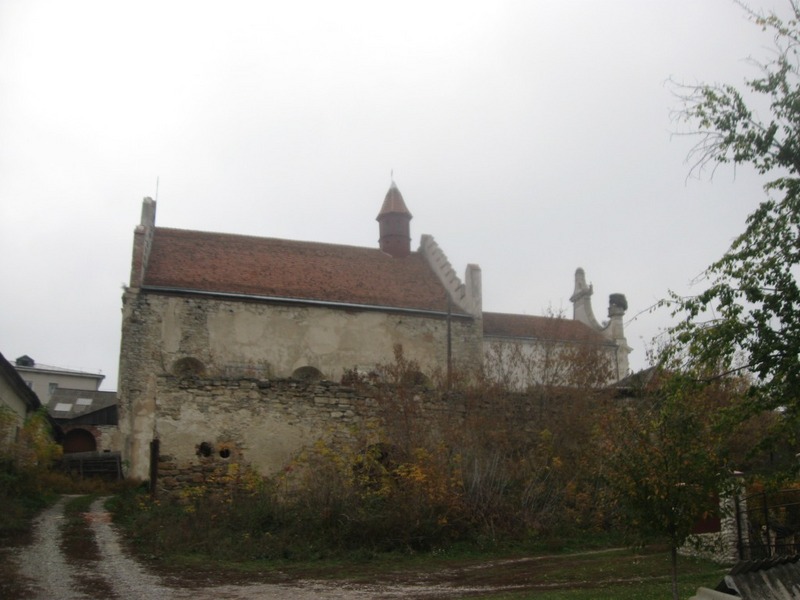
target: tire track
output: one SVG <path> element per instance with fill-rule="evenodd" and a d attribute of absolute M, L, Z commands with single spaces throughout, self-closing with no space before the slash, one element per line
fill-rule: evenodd
<path fill-rule="evenodd" d="M 110 514 L 103 507 L 107 498 L 103 497 L 94 501 L 87 516 L 89 523 L 102 557 L 98 565 L 98 572 L 112 588 L 118 598 L 135 598 L 143 600 L 166 600 L 174 598 L 172 590 L 164 585 L 158 577 L 149 573 L 136 561 L 125 553 L 121 546 L 118 535 L 111 522 Z"/>
<path fill-rule="evenodd" d="M 33 540 L 31 544 L 20 551 L 17 558 L 20 573 L 31 581 L 32 597 L 37 600 L 86 600 L 91 598 L 76 590 L 76 583 L 73 577 L 74 570 L 67 562 L 61 548 L 61 527 L 64 517 L 63 512 L 67 497 L 63 495 L 55 504 L 41 513 L 33 522 Z"/>

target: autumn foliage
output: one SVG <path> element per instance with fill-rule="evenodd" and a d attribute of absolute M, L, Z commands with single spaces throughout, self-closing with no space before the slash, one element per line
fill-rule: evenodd
<path fill-rule="evenodd" d="M 0 533 L 25 527 L 25 520 L 34 511 L 45 505 L 52 490 L 47 476 L 54 461 L 61 456 L 61 448 L 53 439 L 50 426 L 44 410 L 31 414 L 21 425 L 16 415 L 4 407 L 0 406 L 0 500 L 5 508 L 0 514 Z"/>
<path fill-rule="evenodd" d="M 154 555 L 176 552 L 223 553 L 232 558 L 317 558 L 341 553 L 410 552 L 438 552 L 457 544 L 489 546 L 506 543 L 536 543 L 558 548 L 571 535 L 608 530 L 616 515 L 602 482 L 598 452 L 594 451 L 595 427 L 606 399 L 602 389 L 549 386 L 545 395 L 512 391 L 475 373 L 450 373 L 450 377 L 422 376 L 418 365 L 398 350 L 394 362 L 369 375 L 347 374 L 349 385 L 368 387 L 380 408 L 374 421 L 364 422 L 344 437 L 325 431 L 279 472 L 265 479 L 234 462 L 228 462 L 215 482 L 187 488 L 177 499 L 138 499 L 136 504 L 120 505 L 135 538 Z M 424 403 L 433 400 L 453 408 L 438 415 L 422 409 Z"/>

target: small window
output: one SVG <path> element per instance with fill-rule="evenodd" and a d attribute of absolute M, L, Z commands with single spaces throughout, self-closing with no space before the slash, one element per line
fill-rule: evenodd
<path fill-rule="evenodd" d="M 58 388 L 58 384 L 56 383 L 51 382 L 50 384 L 49 382 L 49 396 L 52 396 Z"/>
<path fill-rule="evenodd" d="M 59 412 L 67 412 L 71 410 L 72 408 L 72 404 L 66 403 L 57 403 L 53 410 Z"/>

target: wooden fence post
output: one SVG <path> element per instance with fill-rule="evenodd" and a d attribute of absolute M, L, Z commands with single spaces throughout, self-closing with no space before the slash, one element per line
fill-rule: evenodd
<path fill-rule="evenodd" d="M 151 441 L 150 446 L 150 494 L 152 498 L 156 498 L 157 489 L 158 469 L 160 441 L 156 438 Z"/>

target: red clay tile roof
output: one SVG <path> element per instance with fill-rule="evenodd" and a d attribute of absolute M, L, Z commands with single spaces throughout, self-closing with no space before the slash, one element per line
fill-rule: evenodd
<path fill-rule="evenodd" d="M 378 249 L 156 227 L 143 285 L 187 290 L 237 294 L 447 312 L 447 293 L 423 256 L 415 251 L 405 258 L 393 258 Z"/>
<path fill-rule="evenodd" d="M 378 218 L 387 213 L 399 213 L 406 214 L 410 217 L 412 217 L 397 186 L 393 181 L 386 195 L 380 211 L 378 215 Z"/>
<path fill-rule="evenodd" d="M 598 332 L 581 322 L 573 319 L 484 312 L 483 317 L 483 330 L 485 336 L 520 338 L 532 338 L 555 341 L 605 343 L 611 343 Z"/>

